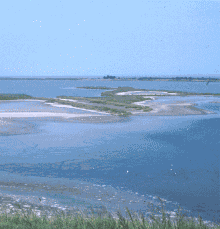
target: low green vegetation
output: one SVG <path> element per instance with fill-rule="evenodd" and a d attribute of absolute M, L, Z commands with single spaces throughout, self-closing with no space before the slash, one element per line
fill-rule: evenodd
<path fill-rule="evenodd" d="M 103 96 L 111 96 L 121 92 L 135 91 L 139 90 L 137 91 L 148 91 L 144 89 L 136 89 L 132 87 L 119 87 L 115 89 L 116 90 L 103 92 L 100 94 Z M 113 87 L 112 89 L 114 89 Z"/>
<path fill-rule="evenodd" d="M 115 76 L 111 76 L 107 75 L 108 76 L 104 76 L 103 79 L 115 79 L 116 77 Z"/>
<path fill-rule="evenodd" d="M 156 96 L 170 96 L 169 93 L 178 93 L 176 94 L 180 96 L 195 95 L 215 95 L 219 96 L 220 94 L 220 93 L 196 93 L 180 91 L 163 90 L 159 90 L 153 89 L 149 90 L 145 89 L 138 89 L 131 87 L 118 87 L 118 88 L 112 91 L 108 91 L 104 92 L 101 93 L 102 96 L 112 96 L 118 93 L 132 91 L 138 91 L 145 92 L 154 91 L 159 92 L 164 91 L 162 92 L 166 92 L 169 94 L 157 95 L 153 95 Z M 140 97 L 144 98 L 141 96 L 140 96 Z M 114 89 L 113 87 L 112 89 Z"/>
<path fill-rule="evenodd" d="M 25 94 L 0 94 L 0 100 L 10 100 L 25 99 L 33 99 L 33 97 Z"/>
<path fill-rule="evenodd" d="M 215 82 L 220 82 L 220 80 L 219 78 L 215 78 L 207 77 L 209 78 L 201 77 L 168 77 L 170 78 L 162 77 L 128 77 L 117 77 L 106 76 L 108 77 L 103 77 L 103 79 L 108 79 L 120 81 L 167 81 L 190 82 L 208 82 L 206 83 Z"/>
<path fill-rule="evenodd" d="M 160 81 L 158 80 L 174 81 L 178 81 L 193 82 L 199 81 L 202 82 L 219 82 L 220 80 L 220 79 L 216 78 L 212 78 L 208 77 L 210 78 L 199 77 L 195 78 L 191 77 L 176 77 L 168 78 L 148 77 L 139 77 L 141 78 L 136 78 L 137 80 L 146 81 L 147 79 L 147 81 L 151 80 L 150 81 L 156 80 Z"/>
<path fill-rule="evenodd" d="M 58 103 L 70 105 L 74 107 L 78 107 L 82 108 L 95 110 L 102 111 L 109 113 L 124 116 L 128 116 L 133 114 L 131 112 L 139 111 L 144 112 L 148 112 L 152 110 L 151 108 L 147 106 L 136 105 L 133 103 L 149 100 L 152 98 L 146 98 L 142 95 L 118 95 L 117 93 L 132 91 L 144 91 L 142 92 L 155 91 L 160 92 L 161 90 L 152 90 L 140 89 L 136 89 L 132 87 L 120 87 L 116 88 L 108 88 L 113 90 L 107 91 L 101 93 L 101 97 L 83 97 L 61 96 L 57 96 L 57 99 L 57 100 L 51 100 L 51 102 L 56 102 Z M 175 93 L 180 96 L 201 95 L 218 95 L 220 94 L 204 93 L 192 93 L 177 91 L 172 91 L 164 90 L 162 91 L 167 92 L 167 94 L 161 95 L 153 95 L 156 96 L 170 96 L 170 93 Z M 94 89 L 101 88 L 101 87 L 89 87 L 90 86 L 82 88 Z M 76 102 L 70 101 L 66 101 L 69 100 L 76 100 Z M 67 99 L 65 100 L 59 100 L 58 99 Z M 106 89 L 107 87 L 102 87 Z"/>
<path fill-rule="evenodd" d="M 5 100 L 28 99 L 37 99 L 45 100 L 46 102 L 63 104 L 66 105 L 70 105 L 74 107 L 82 108 L 90 110 L 94 110 L 101 111 L 112 114 L 122 116 L 128 116 L 132 115 L 132 112 L 138 111 L 144 112 L 148 112 L 152 110 L 149 106 L 134 105 L 135 102 L 140 102 L 148 100 L 151 100 L 151 98 L 147 98 L 143 95 L 118 95 L 117 93 L 123 92 L 136 91 L 144 91 L 142 92 L 155 91 L 160 92 L 161 90 L 156 90 L 136 89 L 132 87 L 122 87 L 114 88 L 98 86 L 99 87 L 88 86 L 86 87 L 80 87 L 78 88 L 93 89 L 111 89 L 111 91 L 106 91 L 101 93 L 101 97 L 84 97 L 62 96 L 57 96 L 57 99 L 38 97 L 33 97 L 28 95 L 22 94 L 0 94 L 0 100 Z M 172 91 L 164 90 L 162 91 L 167 92 L 167 94 L 159 95 L 152 95 L 155 96 L 170 96 L 170 93 L 175 93 L 179 96 L 205 95 L 220 96 L 220 94 L 206 93 L 193 93 L 177 91 Z M 76 101 L 70 101 L 74 99 Z"/>
<path fill-rule="evenodd" d="M 107 75 L 102 78 L 71 78 L 73 77 L 65 78 L 52 78 L 48 77 L 44 78 L 22 78 L 4 77 L 0 77 L 0 80 L 17 80 L 21 81 L 32 80 L 99 80 L 103 81 L 104 80 L 123 81 L 168 81 L 187 82 L 200 82 L 211 83 L 220 82 L 220 79 L 218 78 L 214 78 L 196 77 L 198 78 L 190 77 L 168 77 L 170 78 L 162 77 L 119 77 L 111 76 Z"/>
<path fill-rule="evenodd" d="M 48 99 L 47 102 L 53 103 L 55 102 L 60 104 L 69 105 L 74 106 L 72 107 L 77 107 L 86 109 L 90 110 L 94 110 L 106 112 L 113 114 L 116 114 L 120 116 L 127 116 L 131 115 L 131 113 L 125 110 L 121 109 L 117 109 L 109 107 L 103 106 L 98 106 L 87 104 L 80 102 L 75 102 L 63 100 L 53 99 Z M 72 97 L 58 97 L 60 98 L 64 98 L 73 99 Z M 75 97 L 74 98 L 75 100 Z"/>
<path fill-rule="evenodd" d="M 214 224 L 213 227 L 207 225 L 203 222 L 201 217 L 198 215 L 199 222 L 196 222 L 193 217 L 185 217 L 185 214 L 182 214 L 180 207 L 176 213 L 176 217 L 175 221 L 171 220 L 169 215 L 166 214 L 162 200 L 158 197 L 160 199 L 162 208 L 162 217 L 157 217 L 156 213 L 160 212 L 158 208 L 156 211 L 152 204 L 153 213 L 147 218 L 141 213 L 138 214 L 133 212 L 130 212 L 128 208 L 126 208 L 126 218 L 122 216 L 121 212 L 117 212 L 118 219 L 113 218 L 109 212 L 105 212 L 104 214 L 94 214 L 93 208 L 92 211 L 93 212 L 92 216 L 85 213 L 78 214 L 73 216 L 70 215 L 66 216 L 63 212 L 62 216 L 57 214 L 54 218 L 49 218 L 45 216 L 39 217 L 34 214 L 26 213 L 22 208 L 22 213 L 17 212 L 16 214 L 5 214 L 0 215 L 0 229 L 67 229 L 88 229 L 92 228 L 99 229 L 119 229 L 123 228 L 128 229 L 154 229 L 158 228 L 165 229 L 167 228 L 172 229 L 210 229 L 208 228 L 216 229 L 220 229 L 220 224 Z"/>
<path fill-rule="evenodd" d="M 80 107 L 80 106 L 85 108 L 108 112 L 112 114 L 117 114 L 125 116 L 132 115 L 131 111 L 135 111 L 135 110 L 139 111 L 141 110 L 144 112 L 148 112 L 152 110 L 152 109 L 146 106 L 142 106 L 133 104 L 134 102 L 138 102 L 148 100 L 152 100 L 148 98 L 144 98 L 143 96 L 135 95 L 129 95 L 123 96 L 115 94 L 122 91 L 134 90 L 134 88 L 129 88 L 125 87 L 127 88 L 118 88 L 114 90 L 109 93 L 105 92 L 103 92 L 101 97 L 81 97 L 61 96 L 57 96 L 58 99 L 64 99 L 75 100 L 79 101 L 76 103 L 71 102 L 68 104 L 74 106 Z M 63 103 L 63 100 L 59 100 L 58 103 Z"/>

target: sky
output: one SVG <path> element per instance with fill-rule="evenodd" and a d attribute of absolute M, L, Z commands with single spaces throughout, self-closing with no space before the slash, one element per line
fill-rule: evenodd
<path fill-rule="evenodd" d="M 220 0 L 216 1 L 203 0 L 197 1 L 155 1 L 137 0 L 133 1 L 117 0 L 35 0 L 9 0 L 1 2 L 0 27 L 0 77 L 97 77 L 109 75 L 127 77 L 160 76 L 177 75 L 182 76 L 198 74 L 202 75 L 211 74 L 220 78 Z"/>

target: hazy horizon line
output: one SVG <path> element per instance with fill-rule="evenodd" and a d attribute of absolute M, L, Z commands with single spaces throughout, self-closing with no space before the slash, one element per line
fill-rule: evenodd
<path fill-rule="evenodd" d="M 114 74 L 116 75 L 105 75 L 105 78 L 107 76 L 113 76 L 123 78 L 135 78 L 152 77 L 163 77 L 167 78 L 172 77 L 212 77 L 220 77 L 220 74 L 196 74 L 178 75 L 154 75 L 136 76 L 131 76 L 127 75 L 127 76 L 118 75 Z M 89 76 L 0 76 L 0 78 L 34 78 L 93 78 L 103 78 L 104 76 L 102 75 L 93 75 Z"/>

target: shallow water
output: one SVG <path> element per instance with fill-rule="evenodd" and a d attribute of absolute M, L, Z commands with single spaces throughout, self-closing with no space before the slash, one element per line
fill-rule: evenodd
<path fill-rule="evenodd" d="M 182 102 L 184 101 L 192 103 L 200 104 L 204 104 L 212 102 L 220 102 L 220 97 L 218 96 L 167 96 L 165 97 L 161 97 L 157 98 L 154 100 L 151 101 L 154 102 L 161 102 L 165 104 L 170 104 L 174 103 L 174 104 L 180 101 Z"/>
<path fill-rule="evenodd" d="M 76 202 L 81 206 L 105 205 L 111 211 L 128 206 L 132 209 L 147 212 L 147 208 L 144 203 L 151 200 L 154 204 L 158 203 L 156 195 L 171 202 L 167 203 L 169 212 L 177 209 L 177 203 L 186 209 L 195 212 L 194 217 L 199 212 L 204 219 L 213 220 L 208 215 L 218 217 L 219 204 L 216 200 L 219 194 L 218 179 L 219 164 L 218 147 L 219 139 L 216 137 L 219 133 L 218 125 L 220 120 L 213 115 L 212 119 L 191 116 L 179 118 L 167 117 L 164 124 L 164 118 L 152 117 L 147 120 L 143 117 L 134 117 L 127 121 L 115 124 L 91 124 L 56 122 L 35 122 L 35 126 L 41 130 L 33 134 L 1 137 L 1 172 L 1 180 L 11 181 L 14 174 L 21 174 L 20 178 L 13 179 L 17 182 L 28 183 L 34 183 L 33 176 L 40 183 L 53 186 L 46 190 L 41 189 L 29 194 L 45 198 L 48 203 L 53 200 L 63 208 L 67 208 L 73 205 L 78 206 Z M 55 190 L 55 185 L 60 184 L 60 178 L 66 187 L 80 187 L 84 194 L 80 194 L 71 198 L 71 192 L 61 194 L 62 189 Z M 84 195 L 86 190 L 82 187 L 84 182 L 88 182 L 89 197 Z M 106 191 L 109 197 L 104 202 L 103 195 Z M 112 195 L 105 187 L 113 187 Z M 98 185 L 96 190 L 90 191 L 94 185 Z M 6 193 L 11 193 L 13 188 L 9 188 Z M 76 186 L 75 180 L 79 180 Z M 15 195 L 17 191 L 12 193 Z"/>
<path fill-rule="evenodd" d="M 220 215 L 219 208 L 219 129 L 220 123 L 219 119 L 220 109 L 219 103 L 212 103 L 212 98 L 207 97 L 191 98 L 193 102 L 197 103 L 197 107 L 214 111 L 216 114 L 181 116 L 161 116 L 155 117 L 133 116 L 116 123 L 86 123 L 55 120 L 22 119 L 11 121 L 13 125 L 18 125 L 19 130 L 23 128 L 27 132 L 14 135 L 0 136 L 0 171 L 1 191 L 2 195 L 10 195 L 19 201 L 26 200 L 32 203 L 56 206 L 64 210 L 73 207 L 88 208 L 92 206 L 105 206 L 109 211 L 114 212 L 127 206 L 133 210 L 141 210 L 146 214 L 150 211 L 146 205 L 151 201 L 156 207 L 159 202 L 156 195 L 166 200 L 168 210 L 172 212 L 177 211 L 179 205 L 197 217 L 199 212 L 203 219 L 219 222 Z M 8 105 L 4 104 L 4 109 L 19 109 L 18 102 Z M 42 104 L 34 102 L 30 105 L 34 109 L 46 109 Z M 28 102 L 23 102 L 23 109 L 28 109 Z M 169 99 L 160 97 L 170 103 Z M 64 186 L 70 188 L 65 190 Z M 186 98 L 176 98 L 181 99 L 186 100 Z M 16 186 L 16 182 L 21 184 Z"/>
<path fill-rule="evenodd" d="M 91 80 L 79 80 L 75 81 L 63 80 L 50 80 L 48 81 L 44 80 L 40 81 L 24 80 L 0 80 L 0 93 L 22 93 L 38 97 L 42 97 L 53 98 L 60 95 L 73 96 L 92 97 L 101 96 L 101 92 L 107 91 L 99 89 L 98 90 L 90 89 L 80 89 L 76 87 L 89 86 L 94 86 L 119 87 L 133 87 L 138 89 L 161 90 L 170 90 L 190 92 L 203 93 L 220 93 L 220 83 L 210 83 L 206 86 L 206 82 L 182 82 L 150 81 L 125 81 Z"/>
<path fill-rule="evenodd" d="M 75 108 L 73 107 L 60 104 L 52 104 L 39 101 L 31 101 L 25 100 L 27 101 L 9 101 L 11 102 L 3 101 L 5 102 L 0 101 L 0 111 L 3 112 L 49 112 L 66 113 L 70 113 L 89 114 L 99 114 L 100 112 L 93 111 L 89 111 L 85 109 Z"/>

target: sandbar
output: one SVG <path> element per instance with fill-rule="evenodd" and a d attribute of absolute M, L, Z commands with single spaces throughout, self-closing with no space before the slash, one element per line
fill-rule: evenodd
<path fill-rule="evenodd" d="M 66 105 L 55 103 L 44 103 L 55 107 L 65 108 L 76 109 L 78 109 L 84 111 L 86 111 L 98 113 L 107 115 L 111 115 L 108 113 L 95 110 L 91 110 L 82 108 L 75 107 L 71 105 Z M 76 100 L 66 99 L 59 99 L 61 100 L 72 101 L 77 102 Z M 84 104 L 88 104 L 86 103 L 84 102 Z M 81 103 L 83 103 L 82 101 Z"/>
<path fill-rule="evenodd" d="M 54 117 L 71 118 L 81 117 L 96 116 L 100 116 L 102 115 L 94 114 L 82 114 L 64 113 L 46 112 L 3 112 L 5 113 L 0 113 L 0 118 L 25 118 L 32 117 L 36 118 L 43 117 Z"/>
<path fill-rule="evenodd" d="M 215 114 L 214 112 L 201 109 L 194 107 L 196 106 L 195 101 L 190 101 L 190 96 L 184 96 L 184 102 L 182 95 L 180 98 L 176 97 L 177 93 L 171 93 L 164 91 L 129 91 L 117 93 L 117 95 L 141 95 L 147 100 L 139 102 L 134 102 L 133 105 L 138 105 L 144 107 L 149 107 L 153 110 L 145 112 L 142 110 L 135 110 L 131 108 L 124 108 L 116 106 L 113 104 L 104 104 L 96 103 L 85 101 L 80 101 L 73 99 L 55 98 L 57 102 L 53 103 L 46 102 L 46 100 L 35 100 L 30 99 L 20 100 L 10 100 L 0 101 L 5 103 L 10 102 L 20 102 L 24 101 L 26 102 L 30 101 L 41 102 L 40 106 L 31 105 L 27 108 L 23 106 L 16 109 L 12 107 L 12 108 L 4 110 L 4 112 L 0 112 L 0 118 L 43 118 L 56 118 L 73 119 L 83 121 L 97 122 L 98 120 L 103 122 L 106 118 L 106 121 L 113 121 L 121 120 L 117 114 L 113 115 L 109 113 L 103 111 L 87 109 L 79 107 L 74 107 L 74 104 L 71 105 L 67 104 L 60 104 L 59 100 L 72 102 L 77 103 L 83 103 L 87 105 L 101 107 L 107 107 L 111 109 L 116 109 L 118 110 L 123 109 L 129 112 L 133 115 L 160 116 L 165 116 L 169 115 L 173 116 L 190 115 L 194 115 Z M 6 124 L 6 120 L 0 121 L 0 127 Z M 84 111 L 86 112 L 84 113 L 73 112 L 73 109 Z M 218 101 L 210 101 L 214 103 L 214 102 L 218 103 Z"/>
<path fill-rule="evenodd" d="M 160 91 L 162 92 L 156 91 L 145 91 L 147 92 L 143 91 L 127 91 L 129 92 L 124 92 L 116 93 L 116 95 L 177 95 L 177 93 L 172 93 L 164 92 Z"/>
<path fill-rule="evenodd" d="M 173 116 L 192 115 L 199 115 L 210 114 L 214 114 L 214 112 L 201 109 L 194 107 L 197 104 L 180 101 L 176 103 L 164 104 L 166 103 L 158 102 L 148 102 L 145 101 L 141 102 L 137 102 L 133 104 L 144 106 L 147 106 L 151 108 L 152 108 L 152 110 L 148 112 L 146 112 L 143 114 L 150 116 L 168 116 L 166 115 Z M 140 114 L 143 112 L 139 112 Z M 136 111 L 134 114 L 137 113 Z"/>

